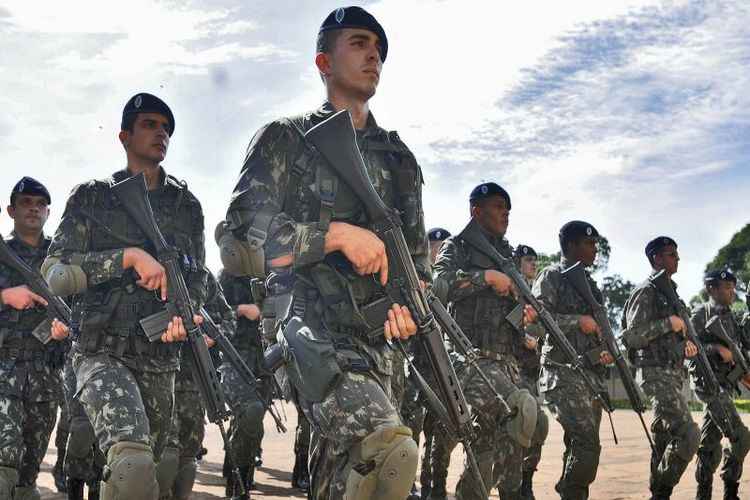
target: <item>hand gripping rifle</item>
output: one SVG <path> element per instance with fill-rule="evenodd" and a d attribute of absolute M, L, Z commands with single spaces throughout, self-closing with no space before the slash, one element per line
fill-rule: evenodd
<path fill-rule="evenodd" d="M 695 364 L 701 374 L 704 388 L 709 398 L 715 399 L 725 392 L 718 380 L 709 361 L 704 348 L 698 336 L 690 319 L 690 315 L 686 305 L 679 297 L 666 271 L 662 270 L 648 279 L 661 294 L 665 296 L 687 328 L 686 337 L 697 347 L 697 353 L 695 357 Z M 736 436 L 735 430 L 726 408 L 721 403 L 715 405 L 723 415 L 717 416 L 723 420 L 730 437 Z"/>
<path fill-rule="evenodd" d="M 607 391 L 599 390 L 597 385 L 586 370 L 587 362 L 586 357 L 578 354 L 551 314 L 534 295 L 525 280 L 516 267 L 512 260 L 503 256 L 497 251 L 477 228 L 472 228 L 471 224 L 478 224 L 472 220 L 469 226 L 461 234 L 463 238 L 477 250 L 492 260 L 499 270 L 512 280 L 522 300 L 531 306 L 536 312 L 539 320 L 549 335 L 553 338 L 556 345 L 562 352 L 571 368 L 584 382 L 595 399 L 599 400 L 602 407 L 610 416 L 611 425 L 611 413 L 614 409 Z M 612 426 L 614 438 L 617 444 L 617 437 Z"/>
<path fill-rule="evenodd" d="M 34 270 L 13 251 L 4 239 L 0 235 L 0 263 L 12 269 L 21 275 L 24 281 L 31 291 L 45 299 L 47 303 L 47 313 L 48 319 L 39 324 L 33 331 L 32 334 L 45 345 L 50 341 L 51 337 L 50 329 L 52 320 L 57 319 L 70 326 L 71 320 L 71 310 L 64 300 L 51 292 L 45 280 L 38 271 Z"/>
<path fill-rule="evenodd" d="M 305 140 L 317 149 L 327 161 L 329 166 L 363 204 L 370 223 L 370 229 L 384 242 L 387 252 L 389 267 L 389 280 L 386 288 L 387 296 L 361 309 L 361 317 L 369 326 L 370 336 L 383 336 L 383 320 L 394 302 L 408 307 L 418 327 L 418 335 L 414 338 L 422 344 L 438 389 L 439 400 L 420 376 L 416 377 L 436 414 L 444 418 L 443 422 L 464 446 L 471 471 L 485 499 L 489 494 L 483 481 L 471 445 L 473 431 L 472 418 L 463 393 L 445 348 L 441 329 L 432 312 L 427 296 L 420 286 L 420 281 L 401 228 L 401 221 L 398 213 L 385 205 L 371 183 L 362 157 L 357 145 L 354 127 L 348 111 L 343 110 L 312 128 L 305 135 Z M 402 344 L 398 343 L 399 347 L 405 355 Z"/>
<path fill-rule="evenodd" d="M 146 324 L 141 323 L 151 342 L 156 341 L 166 328 L 165 317 L 180 316 L 187 332 L 188 358 L 192 373 L 205 404 L 208 420 L 219 427 L 226 452 L 232 462 L 234 457 L 223 423 L 232 414 L 228 410 L 224 394 L 207 346 L 203 327 L 196 324 L 193 319 L 196 311 L 191 302 L 187 286 L 181 270 L 179 253 L 167 243 L 156 222 L 149 199 L 144 175 L 141 173 L 111 186 L 112 191 L 122 204 L 124 209 L 144 234 L 155 250 L 157 258 L 166 271 L 168 288 L 168 302 L 166 310 L 146 318 Z M 232 463 L 233 476 L 241 498 L 245 493 L 236 464 Z M 157 334 L 145 328 L 157 325 L 157 320 L 161 320 L 164 327 Z M 204 324 L 207 331 L 212 331 L 210 317 L 201 310 L 204 315 Z M 225 346 L 231 344 L 227 341 Z"/>
<path fill-rule="evenodd" d="M 708 331 L 718 339 L 731 351 L 733 360 L 733 367 L 725 376 L 726 380 L 733 385 L 735 385 L 740 382 L 747 387 L 747 383 L 743 380 L 750 372 L 750 363 L 748 360 L 747 353 L 742 350 L 736 340 L 732 339 L 724 327 L 719 317 L 714 315 L 706 324 L 706 330 Z"/>
<path fill-rule="evenodd" d="M 594 319 L 601 329 L 603 340 L 608 351 L 614 359 L 615 365 L 633 410 L 637 413 L 652 450 L 656 451 L 653 441 L 642 414 L 646 411 L 646 405 L 632 374 L 631 368 L 624 356 L 618 344 L 611 326 L 605 307 L 597 301 L 592 292 L 583 265 L 579 262 L 564 270 L 562 274 L 592 309 Z"/>

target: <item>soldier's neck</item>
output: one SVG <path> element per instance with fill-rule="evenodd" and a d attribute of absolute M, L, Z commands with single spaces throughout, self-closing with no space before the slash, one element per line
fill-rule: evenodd
<path fill-rule="evenodd" d="M 38 247 L 40 243 L 42 236 L 42 231 L 34 229 L 30 229 L 14 225 L 14 234 L 26 244 L 32 247 Z"/>
<path fill-rule="evenodd" d="M 351 96 L 345 96 L 329 90 L 328 95 L 328 100 L 337 112 L 347 108 L 352 118 L 355 129 L 360 130 L 365 128 L 369 114 L 369 106 L 368 102 Z"/>
<path fill-rule="evenodd" d="M 133 175 L 137 175 L 143 172 L 146 179 L 148 190 L 153 190 L 158 187 L 160 179 L 160 167 L 158 164 L 148 163 L 142 163 L 133 161 L 129 161 L 127 167 L 128 171 Z"/>

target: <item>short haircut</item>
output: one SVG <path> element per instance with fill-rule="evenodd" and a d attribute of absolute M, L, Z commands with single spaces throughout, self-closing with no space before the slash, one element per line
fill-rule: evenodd
<path fill-rule="evenodd" d="M 343 30 L 335 29 L 337 30 L 329 30 L 321 32 L 318 35 L 316 45 L 316 53 L 325 53 L 330 54 L 339 36 L 342 34 Z"/>
<path fill-rule="evenodd" d="M 134 125 L 137 119 L 138 113 L 131 113 L 123 117 L 121 124 L 121 130 L 127 131 L 133 134 L 134 130 Z"/>

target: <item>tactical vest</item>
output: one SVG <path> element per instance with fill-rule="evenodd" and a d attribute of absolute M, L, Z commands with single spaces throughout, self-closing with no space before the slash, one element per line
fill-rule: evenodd
<path fill-rule="evenodd" d="M 522 335 L 507 321 L 506 317 L 518 304 L 513 298 L 500 296 L 492 288 L 488 287 L 474 294 L 452 303 L 452 312 L 456 321 L 476 348 L 498 354 L 515 354 L 516 350 L 514 344 L 518 343 L 518 337 Z M 453 240 L 457 245 L 461 245 L 463 252 L 468 257 L 462 267 L 463 272 L 471 273 L 496 268 L 495 264 L 486 256 L 477 250 L 464 240 L 457 237 Z M 498 250 L 504 257 L 512 257 L 510 248 L 505 242 Z"/>
<path fill-rule="evenodd" d="M 67 342 L 50 341 L 47 345 L 43 344 L 32 335 L 32 331 L 41 323 L 47 319 L 46 307 L 36 307 L 26 310 L 17 310 L 9 307 L 0 314 L 0 359 L 12 359 L 17 361 L 34 362 L 41 371 L 43 364 L 58 368 L 62 367 Z M 51 241 L 48 237 L 43 239 L 39 248 L 32 249 L 15 236 L 6 240 L 11 249 L 25 262 L 33 269 L 39 270 Z M 20 274 L 5 266 L 0 266 L 0 283 L 4 283 L 6 287 L 10 288 L 26 284 Z"/>
<path fill-rule="evenodd" d="M 557 291 L 558 304 L 554 313 L 558 315 L 587 315 L 594 316 L 591 308 L 566 278 L 559 276 L 559 287 Z M 565 331 L 566 336 L 577 353 L 583 355 L 601 344 L 595 335 L 587 335 L 583 333 L 576 327 L 575 331 Z M 554 338 L 549 337 L 543 349 L 543 357 L 555 363 L 566 364 L 568 360 L 556 345 Z M 599 303 L 603 303 L 603 296 L 596 283 L 587 273 L 587 277 L 593 296 Z M 596 365 L 593 369 L 597 372 L 603 373 L 606 369 L 600 365 Z M 563 269 L 563 264 L 555 264 L 555 272 L 560 273 Z"/>
<path fill-rule="evenodd" d="M 366 227 L 368 222 L 364 207 L 348 186 L 337 177 L 327 163 L 303 138 L 304 132 L 328 117 L 310 114 L 283 121 L 298 134 L 298 149 L 292 163 L 283 210 L 295 220 L 303 222 L 316 222 L 322 230 L 326 230 L 331 221 L 341 221 Z M 348 335 L 362 335 L 367 327 L 357 312 L 357 308 L 384 297 L 384 289 L 370 276 L 358 276 L 345 257 L 337 251 L 326 256 L 323 262 L 297 270 L 299 281 L 295 287 L 294 314 L 304 318 L 314 310 L 314 316 L 321 317 L 328 330 Z M 376 190 L 386 205 L 397 208 L 401 214 L 405 239 L 409 245 L 416 245 L 423 231 L 418 226 L 422 217 L 421 206 L 416 187 L 422 183 L 421 171 L 413 155 L 395 132 L 367 129 L 364 134 L 357 130 L 357 141 L 371 180 Z M 247 234 L 267 234 L 270 219 L 261 213 L 256 216 Z"/>
<path fill-rule="evenodd" d="M 704 327 L 712 317 L 718 316 L 722 326 L 727 335 L 742 349 L 742 341 L 740 328 L 730 308 L 720 310 L 709 303 L 704 303 L 695 311 L 701 315 L 701 322 Z M 732 386 L 727 379 L 727 375 L 731 372 L 734 367 L 730 364 L 724 363 L 718 353 L 711 352 L 708 357 L 711 365 L 716 376 L 721 385 L 732 390 L 738 389 Z M 720 344 L 728 347 L 725 343 L 716 337 L 704 328 L 703 331 L 698 331 L 697 333 L 702 343 L 707 344 Z M 697 378 L 696 383 L 697 387 L 702 385 L 702 379 L 700 370 L 695 369 L 695 363 L 693 361 L 691 365 L 693 373 Z"/>
<path fill-rule="evenodd" d="M 134 270 L 130 269 L 119 279 L 112 280 L 90 287 L 75 300 L 74 313 L 80 334 L 79 342 L 84 350 L 95 351 L 104 348 L 113 351 L 118 355 L 140 356 L 144 355 L 176 359 L 180 347 L 173 344 L 149 343 L 137 321 L 164 308 L 154 291 L 148 291 L 136 285 L 136 276 Z M 154 255 L 153 248 L 130 216 L 126 213 L 119 200 L 109 189 L 111 183 L 121 181 L 129 176 L 126 172 L 120 171 L 109 181 L 97 181 L 90 187 L 88 204 L 78 209 L 79 215 L 86 221 L 89 231 L 87 252 L 97 252 L 134 246 L 142 248 Z M 190 240 L 199 211 L 199 205 L 190 203 L 190 198 L 186 196 L 186 186 L 169 175 L 165 185 L 149 193 L 149 198 L 156 221 L 168 244 L 178 250 L 184 278 L 189 284 L 189 275 L 198 271 L 198 265 L 191 253 L 192 246 Z"/>

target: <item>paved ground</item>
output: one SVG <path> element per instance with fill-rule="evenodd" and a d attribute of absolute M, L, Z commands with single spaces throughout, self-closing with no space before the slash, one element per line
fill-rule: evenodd
<path fill-rule="evenodd" d="M 620 445 L 614 444 L 608 422 L 603 419 L 601 431 L 603 450 L 598 476 L 591 490 L 591 500 L 642 500 L 648 498 L 649 449 L 642 430 L 634 413 L 624 410 L 615 411 L 614 418 Z M 252 492 L 254 498 L 273 500 L 291 498 L 305 498 L 302 494 L 294 491 L 289 486 L 293 458 L 292 449 L 296 416 L 294 408 L 287 406 L 288 426 L 292 432 L 282 435 L 276 433 L 271 419 L 267 418 L 263 455 L 264 465 L 256 476 L 258 490 Z M 221 476 L 222 453 L 219 434 L 215 426 L 209 426 L 206 443 L 209 453 L 201 463 L 193 499 L 202 500 L 223 498 L 223 482 Z M 553 423 L 535 482 L 536 496 L 538 500 L 559 498 L 554 494 L 554 485 L 561 471 L 562 433 L 557 423 Z M 56 451 L 52 445 L 42 467 L 39 483 L 44 499 L 64 499 L 64 496 L 55 492 L 50 472 L 56 458 Z M 674 493 L 673 500 L 692 500 L 695 494 L 694 461 Z M 452 491 L 462 470 L 463 459 L 460 447 L 454 452 L 448 485 Z M 750 479 L 743 479 L 740 491 L 741 498 L 750 498 Z M 721 481 L 716 477 L 714 498 L 721 498 Z M 750 415 L 744 415 L 745 424 L 750 425 Z M 695 421 L 700 421 L 701 414 L 694 414 Z"/>

